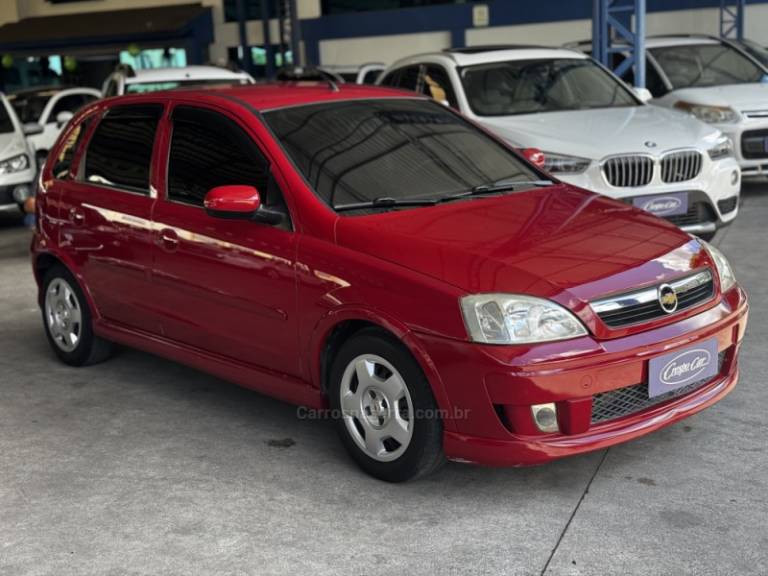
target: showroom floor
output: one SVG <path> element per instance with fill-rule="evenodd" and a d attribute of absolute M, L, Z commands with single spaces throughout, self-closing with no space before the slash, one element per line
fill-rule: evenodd
<path fill-rule="evenodd" d="M 682 423 L 626 445 L 532 469 L 488 469 L 452 464 L 423 482 L 391 486 L 365 476 L 347 458 L 328 423 L 298 420 L 295 408 L 150 355 L 127 350 L 105 364 L 76 370 L 56 362 L 43 336 L 27 254 L 29 232 L 6 223 L 0 227 L 0 543 L 0 575 L 108 575 L 429 574 L 452 575 L 479 574 L 768 574 L 768 451 L 765 418 L 768 395 L 768 192 L 746 190 L 739 221 L 717 240 L 751 296 L 751 322 L 741 358 L 742 379 L 735 392 L 718 405 Z"/>

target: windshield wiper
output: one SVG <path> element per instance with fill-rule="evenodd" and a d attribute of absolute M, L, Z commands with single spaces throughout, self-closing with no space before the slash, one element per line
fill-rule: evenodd
<path fill-rule="evenodd" d="M 454 199 L 472 196 L 476 196 L 507 191 L 516 191 L 524 188 L 537 187 L 543 187 L 552 185 L 553 181 L 546 180 L 516 181 L 511 180 L 507 181 L 498 181 L 491 183 L 478 185 L 467 191 L 463 192 L 447 197 L 447 199 Z"/>
<path fill-rule="evenodd" d="M 438 203 L 439 199 L 429 198 L 431 199 L 398 199 L 390 197 L 380 197 L 369 201 L 354 203 L 344 204 L 333 206 L 333 209 L 338 212 L 366 209 L 385 209 L 395 207 L 405 207 L 428 206 L 434 205 Z"/>

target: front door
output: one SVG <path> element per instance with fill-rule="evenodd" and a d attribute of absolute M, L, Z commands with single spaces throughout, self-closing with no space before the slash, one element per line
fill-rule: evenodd
<path fill-rule="evenodd" d="M 172 110 L 165 195 L 155 207 L 154 222 L 157 244 L 153 280 L 164 336 L 181 343 L 285 374 L 298 375 L 300 363 L 297 356 L 296 285 L 296 236 L 292 230 L 289 217 L 280 225 L 273 226 L 249 221 L 222 219 L 209 216 L 203 206 L 204 195 L 214 187 L 225 185 L 255 185 L 267 207 L 285 209 L 280 178 L 255 140 L 237 120 L 220 112 L 202 107 L 178 106 Z"/>

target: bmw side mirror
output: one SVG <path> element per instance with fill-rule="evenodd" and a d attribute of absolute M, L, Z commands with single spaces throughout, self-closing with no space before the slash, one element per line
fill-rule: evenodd
<path fill-rule="evenodd" d="M 641 101 L 645 103 L 653 99 L 652 93 L 646 88 L 634 87 L 634 91 L 636 95 Z"/>
<path fill-rule="evenodd" d="M 208 215 L 216 218 L 250 220 L 270 224 L 279 224 L 285 216 L 280 212 L 268 209 L 262 205 L 259 192 L 255 187 L 246 185 L 226 185 L 213 188 L 205 195 L 204 206 Z"/>
<path fill-rule="evenodd" d="M 67 124 L 71 120 L 74 115 L 72 112 L 66 111 L 62 111 L 57 114 L 56 118 L 56 122 L 57 128 L 61 128 Z"/>
<path fill-rule="evenodd" d="M 37 123 L 25 123 L 22 128 L 23 134 L 26 136 L 32 136 L 40 134 L 44 131 L 44 127 Z"/>

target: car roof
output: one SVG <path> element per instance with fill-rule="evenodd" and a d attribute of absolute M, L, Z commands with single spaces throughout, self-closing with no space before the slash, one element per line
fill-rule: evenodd
<path fill-rule="evenodd" d="M 452 49 L 441 52 L 421 54 L 402 59 L 392 65 L 392 68 L 423 61 L 436 61 L 451 62 L 458 66 L 469 66 L 499 62 L 519 60 L 550 59 L 584 59 L 588 57 L 581 52 L 567 48 L 555 47 L 517 46 L 512 47 L 505 45 L 503 46 L 491 46 L 473 47 L 462 49 Z"/>
<path fill-rule="evenodd" d="M 225 80 L 236 78 L 248 78 L 247 74 L 243 72 L 236 72 L 223 68 L 212 66 L 204 66 L 199 65 L 195 66 L 144 69 L 134 70 L 133 75 L 128 75 L 125 79 L 126 83 L 164 82 L 168 82 L 199 79 L 212 80 L 220 79 Z"/>
<path fill-rule="evenodd" d="M 336 84 L 327 82 L 302 81 L 298 82 L 280 82 L 251 85 L 233 86 L 223 85 L 201 86 L 154 92 L 144 94 L 114 97 L 107 100 L 109 106 L 132 102 L 138 103 L 144 101 L 177 96 L 185 99 L 192 98 L 199 101 L 204 101 L 219 97 L 244 104 L 260 112 L 274 109 L 326 102 L 368 99 L 395 98 L 403 98 L 431 100 L 425 96 L 412 92 L 370 85 L 350 84 Z"/>
<path fill-rule="evenodd" d="M 645 45 L 647 49 L 692 45 L 721 44 L 722 40 L 716 37 L 704 35 L 687 34 L 646 36 Z M 591 40 L 582 40 L 577 42 L 568 44 L 565 46 L 583 50 L 591 48 L 592 44 Z M 620 42 L 613 45 L 626 46 L 626 43 Z"/>

